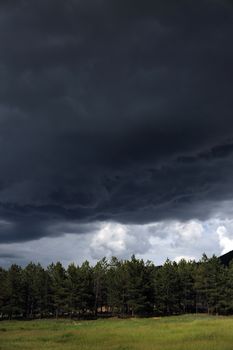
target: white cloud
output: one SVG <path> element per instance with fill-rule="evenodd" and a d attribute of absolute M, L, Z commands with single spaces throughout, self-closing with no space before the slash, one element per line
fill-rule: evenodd
<path fill-rule="evenodd" d="M 180 262 L 182 260 L 190 261 L 191 260 L 195 260 L 195 257 L 191 256 L 178 256 L 173 260 L 177 262 L 177 263 Z"/>
<path fill-rule="evenodd" d="M 233 250 L 233 238 L 229 237 L 230 235 L 226 227 L 222 225 L 218 227 L 216 231 L 219 239 L 219 244 L 222 249 L 222 254 L 224 254 L 231 250 Z"/>
<path fill-rule="evenodd" d="M 174 231 L 178 234 L 180 238 L 186 241 L 195 241 L 201 238 L 204 232 L 203 225 L 198 221 L 192 220 L 185 223 L 183 223 L 177 222 L 173 223 L 174 227 Z"/>
<path fill-rule="evenodd" d="M 91 254 L 93 258 L 101 258 L 104 256 L 108 257 L 113 256 L 123 257 L 127 257 L 133 254 L 141 253 L 145 253 L 150 248 L 149 235 L 145 236 L 142 229 L 140 233 L 136 226 L 132 226 L 124 225 L 116 223 L 104 223 L 99 231 L 93 235 L 90 246 L 91 250 Z"/>
<path fill-rule="evenodd" d="M 120 255 L 126 251 L 127 244 L 128 238 L 127 229 L 125 226 L 118 224 L 113 224 L 109 223 L 103 225 L 99 232 L 95 234 L 91 242 L 91 249 L 93 256 L 98 257 L 102 257 L 106 255 L 116 255 Z"/>
<path fill-rule="evenodd" d="M 38 261 L 45 265 L 60 260 L 66 267 L 71 261 L 80 264 L 86 259 L 93 263 L 105 256 L 107 257 L 116 256 L 120 258 L 130 258 L 132 254 L 136 254 L 137 257 L 150 260 L 159 265 L 163 263 L 167 258 L 178 261 L 182 258 L 199 260 L 204 252 L 209 256 L 213 254 L 219 255 L 233 249 L 233 220 L 229 219 L 212 218 L 206 221 L 192 220 L 185 222 L 181 222 L 176 220 L 159 222 L 143 225 L 127 225 L 111 222 L 88 224 L 80 224 L 73 222 L 63 222 L 54 224 L 48 228 L 51 236 L 25 243 L 20 243 L 4 244 L 0 245 L 0 266 L 5 266 L 14 262 L 24 265 L 31 261 Z M 4 223 L 0 222 L 0 226 Z"/>

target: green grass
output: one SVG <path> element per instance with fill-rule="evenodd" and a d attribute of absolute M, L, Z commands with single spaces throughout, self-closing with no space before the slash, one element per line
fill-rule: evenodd
<path fill-rule="evenodd" d="M 133 349 L 144 350 L 226 350 L 233 350 L 233 317 L 212 317 L 204 316 L 188 315 L 174 317 L 143 319 L 128 319 L 126 320 L 114 319 L 91 321 L 48 320 L 26 321 L 8 321 L 0 322 L 0 350 L 38 350 L 42 349 L 51 350 L 103 350 L 107 349 L 120 350 L 129 350 Z"/>

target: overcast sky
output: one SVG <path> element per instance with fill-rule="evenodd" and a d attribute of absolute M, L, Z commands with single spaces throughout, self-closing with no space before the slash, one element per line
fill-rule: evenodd
<path fill-rule="evenodd" d="M 1 0 L 0 5 L 0 265 L 6 266 L 12 263 L 25 264 L 31 260 L 45 264 L 59 260 L 66 264 L 72 261 L 79 263 L 88 258 L 93 262 L 102 257 L 115 255 L 127 259 L 132 254 L 161 263 L 168 257 L 176 260 L 183 256 L 198 259 L 205 252 L 210 255 L 217 254 L 233 249 L 233 29 L 233 4 L 231 0 L 84 0 Z"/>

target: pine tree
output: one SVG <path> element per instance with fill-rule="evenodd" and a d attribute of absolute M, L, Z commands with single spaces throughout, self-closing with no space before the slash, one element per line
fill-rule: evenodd
<path fill-rule="evenodd" d="M 13 317 L 22 317 L 24 313 L 24 308 L 23 289 L 22 268 L 15 264 L 13 264 L 9 269 L 7 275 L 7 277 L 5 287 L 5 305 L 3 305 L 3 313 L 7 314 L 10 320 Z"/>
<path fill-rule="evenodd" d="M 56 265 L 52 264 L 48 267 L 48 272 L 50 276 L 51 282 L 51 286 L 53 299 L 52 301 L 54 311 L 57 319 L 59 315 L 64 315 L 64 313 L 68 312 L 69 308 L 68 307 L 68 288 L 66 271 L 65 270 L 60 262 L 58 262 L 55 264 Z"/>
<path fill-rule="evenodd" d="M 153 302 L 154 296 L 153 287 L 153 283 L 150 283 L 149 278 L 149 274 L 147 274 L 147 268 L 149 272 L 150 263 L 146 267 L 143 260 L 139 260 L 133 255 L 130 261 L 127 261 L 126 264 L 129 277 L 128 283 L 127 298 L 128 309 L 131 311 L 132 316 L 136 314 L 146 314 L 152 312 L 153 308 Z"/>
<path fill-rule="evenodd" d="M 98 262 L 95 266 L 93 270 L 94 285 L 95 303 L 95 313 L 97 316 L 98 308 L 100 308 L 102 313 L 103 306 L 107 306 L 107 287 L 106 283 L 107 275 L 108 264 L 106 258 L 104 258 Z"/>
<path fill-rule="evenodd" d="M 195 277 L 195 287 L 197 298 L 197 311 L 206 311 L 211 314 L 219 312 L 221 307 L 222 301 L 221 291 L 225 283 L 224 278 L 225 274 L 224 272 L 224 268 L 221 264 L 219 259 L 215 256 L 209 259 L 204 253 L 202 259 L 197 267 Z"/>
<path fill-rule="evenodd" d="M 178 271 L 178 267 L 176 263 L 172 263 L 168 258 L 165 263 L 162 267 L 158 268 L 157 269 L 155 277 L 155 309 L 156 313 L 160 314 L 165 315 L 177 314 L 181 312 L 181 282 L 180 277 Z"/>
<path fill-rule="evenodd" d="M 119 261 L 116 257 L 113 257 L 110 262 L 108 268 L 106 281 L 107 285 L 107 302 L 113 314 L 117 314 L 123 316 L 127 313 L 128 309 L 127 300 L 127 294 L 129 277 L 126 265 L 123 261 Z"/>
<path fill-rule="evenodd" d="M 93 314 L 94 312 L 95 303 L 94 286 L 93 269 L 90 265 L 88 261 L 85 261 L 79 268 L 78 270 L 79 276 L 78 288 L 77 301 L 78 308 L 81 315 Z"/>
<path fill-rule="evenodd" d="M 79 268 L 74 265 L 76 264 L 71 264 L 68 266 L 67 273 L 67 284 L 69 292 L 68 297 L 68 309 L 69 307 L 70 316 L 74 315 L 78 312 L 79 302 Z"/>
<path fill-rule="evenodd" d="M 5 312 L 5 309 L 7 301 L 8 296 L 7 283 L 7 276 L 8 274 L 6 270 L 0 267 L 0 317 L 3 317 Z"/>
<path fill-rule="evenodd" d="M 45 272 L 40 264 L 29 263 L 23 271 L 24 296 L 25 304 L 25 316 L 28 318 L 32 318 L 36 316 L 42 317 L 45 306 L 46 289 L 45 288 Z"/>
<path fill-rule="evenodd" d="M 221 296 L 222 296 L 221 300 L 222 302 L 221 303 L 220 312 L 224 314 L 233 314 L 233 261 L 231 261 L 229 265 L 229 267 L 224 269 L 224 284 L 222 285 L 221 292 Z"/>
<path fill-rule="evenodd" d="M 178 271 L 180 283 L 181 290 L 180 291 L 181 304 L 182 312 L 184 313 L 195 312 L 195 300 L 194 279 L 194 271 L 196 263 L 182 259 L 178 264 Z"/>

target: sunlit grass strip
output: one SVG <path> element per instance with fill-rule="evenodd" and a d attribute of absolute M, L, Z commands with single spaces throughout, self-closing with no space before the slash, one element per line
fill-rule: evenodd
<path fill-rule="evenodd" d="M 124 350 L 136 349 L 141 350 L 188 350 L 232 350 L 233 338 L 233 318 L 229 317 L 211 317 L 199 315 L 144 319 L 128 319 L 126 320 L 114 319 L 91 321 L 46 320 L 30 321 L 24 322 L 22 321 L 0 322 L 0 350 L 22 350 L 26 349 L 35 350 L 45 349 L 50 350 L 54 349 L 75 350 L 103 350 L 107 349 Z"/>

